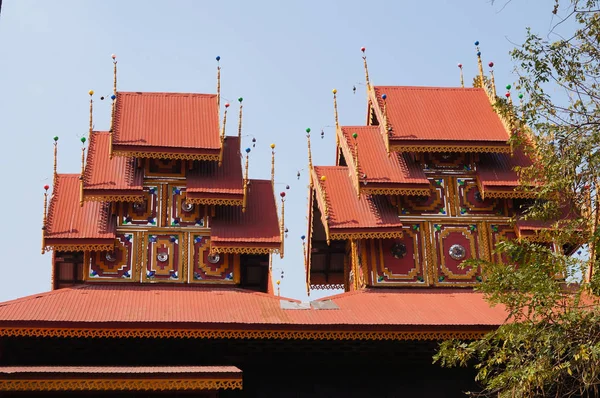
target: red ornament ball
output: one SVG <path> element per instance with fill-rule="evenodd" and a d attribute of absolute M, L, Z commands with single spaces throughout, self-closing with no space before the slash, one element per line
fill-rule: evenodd
<path fill-rule="evenodd" d="M 231 105 L 229 103 L 225 103 L 225 107 L 227 108 Z"/>
<path fill-rule="evenodd" d="M 366 48 L 365 47 L 361 47 L 361 52 L 363 52 L 363 54 L 366 50 Z"/>
<path fill-rule="evenodd" d="M 490 68 L 494 67 L 494 63 L 492 62 L 490 62 L 489 65 Z"/>
<path fill-rule="evenodd" d="M 46 191 L 50 188 L 49 185 L 44 185 L 44 188 Z"/>
<path fill-rule="evenodd" d="M 510 92 L 508 92 L 504 95 L 508 98 L 510 97 Z"/>
<path fill-rule="evenodd" d="M 280 195 L 283 199 L 286 195 L 286 193 L 282 191 L 280 194 Z"/>
<path fill-rule="evenodd" d="M 460 63 L 458 63 L 458 67 L 462 69 L 463 65 Z"/>

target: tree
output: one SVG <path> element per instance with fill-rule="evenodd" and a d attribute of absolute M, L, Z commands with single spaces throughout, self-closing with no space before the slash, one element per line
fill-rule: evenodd
<path fill-rule="evenodd" d="M 568 396 L 597 396 L 600 385 L 600 307 L 597 295 L 600 291 L 599 199 L 600 181 L 600 0 L 572 0 L 567 5 L 555 0 L 550 11 L 556 16 L 564 14 L 545 38 L 528 30 L 525 42 L 511 52 L 518 78 L 517 88 L 524 93 L 520 101 L 498 100 L 495 107 L 509 121 L 512 128 L 511 142 L 514 148 L 521 148 L 534 160 L 533 165 L 519 170 L 522 188 L 536 193 L 537 198 L 524 212 L 524 218 L 546 220 L 548 228 L 540 234 L 536 242 L 524 240 L 502 242 L 494 249 L 505 258 L 505 262 L 471 261 L 467 266 L 475 265 L 483 267 L 484 280 L 479 288 L 491 304 L 505 306 L 508 315 L 506 323 L 477 341 L 445 341 L 433 359 L 445 367 L 474 365 L 483 391 L 470 393 L 479 396 L 501 397 Z M 563 251 L 557 252 L 540 242 L 553 242 Z M 577 247 L 581 247 L 580 256 L 570 256 Z"/>

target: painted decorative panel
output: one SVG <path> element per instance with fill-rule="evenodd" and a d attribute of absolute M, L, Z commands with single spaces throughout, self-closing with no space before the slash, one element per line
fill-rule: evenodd
<path fill-rule="evenodd" d="M 448 171 L 460 171 L 467 172 L 472 170 L 471 155 L 472 154 L 455 152 L 456 153 L 427 153 L 423 154 L 424 168 L 425 171 L 437 171 L 441 170 Z"/>
<path fill-rule="evenodd" d="M 500 255 L 493 252 L 497 243 L 504 240 L 513 240 L 517 238 L 517 236 L 514 227 L 504 224 L 493 224 L 489 226 L 490 238 L 490 248 L 492 252 L 492 261 L 508 264 L 508 260 L 505 254 Z"/>
<path fill-rule="evenodd" d="M 185 177 L 185 164 L 183 160 L 169 159 L 146 159 L 145 175 L 152 177 Z"/>
<path fill-rule="evenodd" d="M 466 267 L 462 268 L 461 265 L 465 260 L 476 258 L 487 258 L 487 241 L 482 231 L 480 231 L 482 224 L 441 224 L 431 223 L 431 229 L 432 241 L 433 245 L 430 254 L 435 265 L 433 269 L 433 281 L 435 285 L 468 285 L 482 281 L 479 267 Z"/>
<path fill-rule="evenodd" d="M 114 249 L 110 251 L 101 251 L 91 252 L 89 256 L 88 267 L 86 278 L 88 280 L 109 280 L 133 281 L 135 278 L 132 271 L 135 243 L 134 234 L 127 233 L 117 235 L 114 245 Z"/>
<path fill-rule="evenodd" d="M 200 227 L 207 227 L 207 218 L 204 206 L 198 204 L 194 204 L 186 201 L 186 188 L 182 186 L 178 186 L 170 185 L 169 188 L 171 196 L 170 205 L 170 226 L 185 227 L 191 226 Z"/>
<path fill-rule="evenodd" d="M 152 281 L 156 282 L 167 281 L 173 282 L 180 281 L 184 281 L 181 270 L 183 262 L 181 248 L 182 248 L 181 239 L 184 237 L 180 234 L 147 234 L 147 245 L 145 253 L 146 254 L 145 269 L 143 273 L 144 281 Z"/>
<path fill-rule="evenodd" d="M 403 228 L 403 237 L 400 239 L 391 239 L 371 240 L 371 262 L 374 275 L 373 280 L 375 285 L 404 285 L 408 284 L 413 285 L 425 286 L 429 285 L 428 277 L 426 273 L 426 265 L 424 255 L 424 244 L 421 224 L 413 224 Z"/>
<path fill-rule="evenodd" d="M 445 216 L 449 214 L 449 209 L 446 200 L 447 178 L 438 178 L 430 179 L 431 189 L 431 196 L 401 196 L 397 198 L 398 201 L 399 215 L 403 216 L 418 215 L 438 215 Z"/>
<path fill-rule="evenodd" d="M 234 272 L 239 272 L 239 266 L 235 267 L 235 261 L 239 261 L 239 257 L 235 258 L 234 254 L 217 253 L 210 255 L 210 239 L 208 236 L 192 235 L 192 262 L 191 266 L 192 274 L 189 282 L 217 282 L 221 283 L 226 282 L 234 283 Z"/>
<path fill-rule="evenodd" d="M 458 200 L 458 207 L 456 214 L 460 216 L 507 216 L 506 199 L 490 198 L 482 199 L 479 189 L 475 180 L 468 178 L 454 178 Z"/>
<path fill-rule="evenodd" d="M 124 202 L 120 203 L 119 224 L 123 226 L 156 226 L 158 221 L 158 211 L 159 203 L 157 186 L 144 187 L 144 200 L 141 202 L 132 202 L 134 203 Z"/>

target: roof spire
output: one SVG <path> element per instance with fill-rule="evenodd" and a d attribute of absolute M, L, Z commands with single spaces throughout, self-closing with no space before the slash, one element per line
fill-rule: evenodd
<path fill-rule="evenodd" d="M 493 62 L 489 62 L 488 66 L 490 67 L 490 83 L 491 95 L 494 100 L 496 97 L 496 88 L 495 83 L 494 72 L 493 70 L 494 64 Z"/>
<path fill-rule="evenodd" d="M 85 145 L 86 139 L 85 137 L 81 137 L 80 142 L 81 140 L 82 146 L 81 165 L 80 186 L 80 205 L 82 208 L 84 200 L 83 191 L 84 182 L 85 162 Z"/>
<path fill-rule="evenodd" d="M 219 56 L 216 57 L 217 65 L 217 106 L 219 110 L 220 108 L 220 102 L 221 76 L 221 72 L 220 61 L 221 57 Z"/>
<path fill-rule="evenodd" d="M 357 193 L 359 199 L 360 197 L 360 174 L 359 163 L 358 144 L 358 140 L 357 142 L 358 134 L 353 132 L 352 136 L 354 140 L 354 144 L 355 168 L 355 172 L 357 184 Z"/>
<path fill-rule="evenodd" d="M 384 137 L 384 142 L 386 146 L 386 150 L 389 157 L 390 154 L 389 137 L 389 132 L 390 130 L 388 122 L 387 109 L 387 96 L 384 92 L 381 96 L 381 97 L 383 101 L 383 126 L 384 130 L 383 133 Z"/>
<path fill-rule="evenodd" d="M 53 138 L 54 142 L 54 150 L 53 169 L 53 186 L 55 186 L 57 177 L 57 143 L 59 138 L 58 136 L 54 136 Z"/>
<path fill-rule="evenodd" d="M 481 54 L 479 46 L 479 41 L 475 41 L 476 50 L 477 50 L 478 65 L 479 75 L 481 86 L 484 90 L 486 89 L 484 79 L 483 67 L 481 59 Z"/>
<path fill-rule="evenodd" d="M 243 197 L 242 212 L 246 212 L 247 200 L 247 193 L 249 182 L 248 174 L 249 168 L 249 154 L 251 151 L 250 147 L 245 149 L 246 155 L 245 168 L 244 172 L 243 189 Z"/>
<path fill-rule="evenodd" d="M 365 47 L 361 47 L 361 51 L 363 54 L 362 58 L 363 60 L 364 65 L 365 73 L 366 80 L 367 92 L 371 89 L 370 83 L 368 70 L 366 54 L 366 49 Z"/>
<path fill-rule="evenodd" d="M 311 173 L 313 168 L 312 159 L 311 148 L 310 137 L 310 133 L 311 129 L 310 128 L 306 128 L 306 133 L 308 149 L 308 158 L 309 174 Z M 311 178 L 311 182 L 312 184 L 312 180 Z"/>
<path fill-rule="evenodd" d="M 113 155 L 113 150 L 112 146 L 113 140 L 113 135 L 115 112 L 116 108 L 117 86 L 117 64 L 116 55 L 112 53 L 111 57 L 113 60 L 113 93 L 110 97 L 112 101 L 111 108 L 111 117 L 109 133 L 109 158 L 112 159 Z"/>
<path fill-rule="evenodd" d="M 464 88 L 464 80 L 463 71 L 463 67 L 462 63 L 458 63 L 458 67 L 460 71 L 460 83 L 462 88 Z"/>
<path fill-rule="evenodd" d="M 242 122 L 243 98 L 241 97 L 238 98 L 239 104 L 239 112 L 238 131 L 238 135 L 240 147 L 240 151 L 241 150 L 242 132 Z"/>
<path fill-rule="evenodd" d="M 219 161 L 218 165 L 221 166 L 222 164 L 224 148 L 225 140 L 226 124 L 227 116 L 227 112 L 228 108 L 230 105 L 229 103 L 225 103 L 225 108 L 222 127 L 221 136 L 220 135 L 221 142 L 221 146 L 219 156 Z"/>
<path fill-rule="evenodd" d="M 43 215 L 42 236 L 42 241 L 41 254 L 45 254 L 45 241 L 47 218 L 47 211 L 48 199 L 47 201 L 49 185 L 45 185 L 44 188 L 45 192 L 44 193 L 44 198 Z"/>
<path fill-rule="evenodd" d="M 93 130 L 93 98 L 94 90 L 89 90 L 88 93 L 90 97 L 89 114 L 89 134 L 91 137 L 91 134 Z"/>
<path fill-rule="evenodd" d="M 339 146 L 339 138 L 337 133 L 337 129 L 339 129 L 338 109 L 337 106 L 337 89 L 334 88 L 332 91 L 333 95 L 334 113 L 336 132 L 335 137 L 336 135 L 336 146 Z"/>
<path fill-rule="evenodd" d="M 269 145 L 272 150 L 271 163 L 271 180 L 272 186 L 274 189 L 275 179 L 275 144 L 273 143 Z"/>
<path fill-rule="evenodd" d="M 301 236 L 303 251 L 303 257 L 304 261 L 305 269 L 307 273 L 307 279 L 306 283 L 307 295 L 310 296 L 310 271 L 307 267 L 307 262 L 308 264 L 307 258 L 306 241 L 306 237 L 307 236 L 303 235 Z"/>
<path fill-rule="evenodd" d="M 285 198 L 286 194 L 285 191 L 281 191 L 283 192 L 280 192 L 281 202 L 281 214 L 280 229 L 281 241 L 280 254 L 280 258 L 284 258 L 284 248 L 285 230 L 285 226 L 284 217 L 285 213 L 284 210 Z"/>

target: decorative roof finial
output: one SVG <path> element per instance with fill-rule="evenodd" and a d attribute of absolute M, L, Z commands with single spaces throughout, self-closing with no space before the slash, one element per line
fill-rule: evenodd
<path fill-rule="evenodd" d="M 112 146 L 113 140 L 113 134 L 115 113 L 116 109 L 117 87 L 117 64 L 116 55 L 112 53 L 111 57 L 113 60 L 113 93 L 110 97 L 112 101 L 111 108 L 111 117 L 109 133 L 109 158 L 112 159 L 113 155 L 113 150 Z"/>
<path fill-rule="evenodd" d="M 57 143 L 59 139 L 58 135 L 53 137 L 54 143 L 54 152 L 53 171 L 53 186 L 55 186 L 57 178 Z"/>
<path fill-rule="evenodd" d="M 475 41 L 476 51 L 477 51 L 478 65 L 479 74 L 481 86 L 485 91 L 485 85 L 484 78 L 483 67 L 481 59 L 481 54 L 479 46 L 479 41 Z"/>
<path fill-rule="evenodd" d="M 91 134 L 93 130 L 93 98 L 94 90 L 89 90 L 88 93 L 90 97 L 89 114 L 89 134 L 91 137 Z"/>
<path fill-rule="evenodd" d="M 387 112 L 387 96 L 384 92 L 381 96 L 381 97 L 383 101 L 383 136 L 386 149 L 388 156 L 390 156 L 389 135 L 390 128 L 389 127 Z"/>
<path fill-rule="evenodd" d="M 238 131 L 238 136 L 240 145 L 240 149 L 241 151 L 242 131 L 242 125 L 243 105 L 243 98 L 241 97 L 238 98 L 239 106 L 239 112 Z"/>
<path fill-rule="evenodd" d="M 334 113 L 336 132 L 335 137 L 336 135 L 336 146 L 339 146 L 339 138 L 337 132 L 339 128 L 338 110 L 337 107 L 337 89 L 333 89 L 332 91 L 333 95 Z"/>
<path fill-rule="evenodd" d="M 275 144 L 273 143 L 269 145 L 272 151 L 271 164 L 271 179 L 272 187 L 274 187 L 275 181 Z"/>
<path fill-rule="evenodd" d="M 221 145 L 219 157 L 219 164 L 218 162 L 219 168 L 222 164 L 223 156 L 225 140 L 226 127 L 227 113 L 228 108 L 230 105 L 229 103 L 225 103 L 225 108 L 222 127 L 221 135 L 220 137 L 221 141 Z"/>
<path fill-rule="evenodd" d="M 45 254 L 45 238 L 46 234 L 47 214 L 48 199 L 47 201 L 49 186 L 50 185 L 45 185 L 44 188 L 45 192 L 44 193 L 44 200 L 43 215 L 42 236 L 42 241 L 41 254 Z"/>
<path fill-rule="evenodd" d="M 250 147 L 245 149 L 246 154 L 245 169 L 244 173 L 243 188 L 243 197 L 242 212 L 246 212 L 247 202 L 247 194 L 249 182 L 249 154 L 251 151 Z"/>
<path fill-rule="evenodd" d="M 462 88 L 464 88 L 464 80 L 463 71 L 463 67 L 462 63 L 458 63 L 458 67 L 460 71 L 460 83 Z"/>
<path fill-rule="evenodd" d="M 369 77 L 367 62 L 366 53 L 366 49 L 365 47 L 361 47 L 361 52 L 363 53 L 362 57 L 364 65 L 366 81 L 367 90 L 368 92 L 371 88 Z"/>
<path fill-rule="evenodd" d="M 285 230 L 285 226 L 284 217 L 285 213 L 284 209 L 285 199 L 286 194 L 283 190 L 281 193 L 280 191 L 281 203 L 281 214 L 280 229 L 281 241 L 280 254 L 280 258 L 284 258 L 284 248 Z"/>
<path fill-rule="evenodd" d="M 313 168 L 312 159 L 311 148 L 310 137 L 310 133 L 311 129 L 310 128 L 306 128 L 306 133 L 308 148 L 308 158 L 309 174 L 311 173 Z M 312 180 L 311 178 L 311 182 L 312 184 Z"/>
<path fill-rule="evenodd" d="M 84 198 L 83 191 L 84 183 L 85 161 L 85 148 L 86 138 L 82 136 L 80 140 L 82 144 L 81 169 L 80 180 L 80 206 L 82 207 L 84 202 Z"/>
<path fill-rule="evenodd" d="M 305 269 L 307 273 L 307 282 L 306 280 L 307 295 L 310 296 L 310 270 L 307 265 L 308 263 L 307 256 L 306 241 L 306 237 L 307 236 L 303 235 L 301 236 L 303 251 L 303 257 L 304 261 Z"/>
<path fill-rule="evenodd" d="M 279 280 L 276 281 L 277 287 L 277 295 L 279 298 L 280 294 L 280 285 L 281 281 Z"/>
<path fill-rule="evenodd" d="M 112 53 L 111 57 L 113 61 L 113 94 L 115 94 L 116 96 L 117 90 L 117 64 L 116 55 Z"/>
<path fill-rule="evenodd" d="M 220 100 L 221 82 L 221 72 L 220 61 L 221 57 L 217 55 L 216 59 L 217 63 L 217 108 L 220 109 Z"/>
<path fill-rule="evenodd" d="M 490 83 L 491 95 L 494 100 L 496 97 L 496 90 L 494 72 L 493 70 L 494 64 L 493 62 L 489 62 L 488 66 L 490 67 Z"/>
<path fill-rule="evenodd" d="M 354 153 L 355 159 L 355 173 L 357 184 L 357 195 L 359 199 L 360 197 L 360 174 L 359 163 L 358 142 L 358 134 L 353 132 L 352 137 L 354 140 L 354 149 L 355 155 Z"/>

